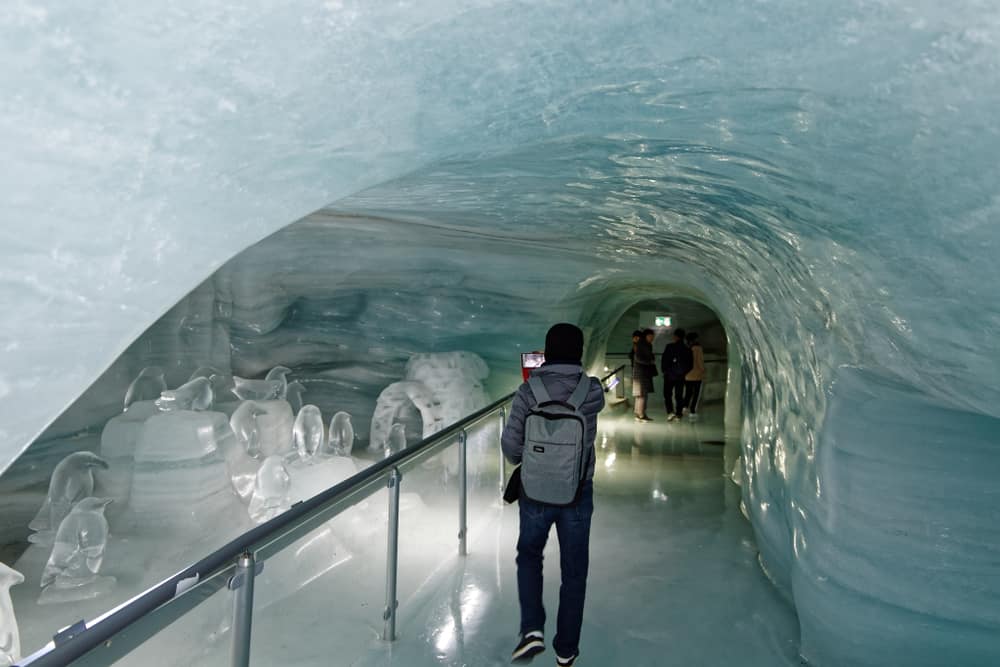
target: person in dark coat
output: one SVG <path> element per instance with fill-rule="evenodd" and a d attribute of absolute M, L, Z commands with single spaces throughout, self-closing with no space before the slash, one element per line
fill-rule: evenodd
<path fill-rule="evenodd" d="M 655 333 L 651 328 L 646 330 L 633 332 L 632 372 L 633 386 L 633 396 L 635 400 L 634 414 L 637 421 L 646 422 L 653 421 L 646 413 L 647 396 L 654 392 L 653 377 L 657 374 L 652 344 Z"/>
<path fill-rule="evenodd" d="M 668 414 L 668 422 L 682 418 L 684 403 L 685 375 L 693 368 L 693 360 L 692 353 L 685 343 L 685 329 L 676 329 L 673 333 L 673 341 L 666 346 L 661 357 L 661 367 L 664 377 L 665 408 Z"/>

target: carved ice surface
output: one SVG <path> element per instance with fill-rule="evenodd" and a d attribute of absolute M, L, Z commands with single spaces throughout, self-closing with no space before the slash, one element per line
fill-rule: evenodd
<path fill-rule="evenodd" d="M 276 516 L 286 510 L 290 505 L 291 478 L 282 458 L 278 456 L 268 456 L 262 463 L 256 475 L 254 488 L 250 500 L 248 510 L 250 517 L 257 523 L 262 523 Z"/>
<path fill-rule="evenodd" d="M 155 402 L 158 409 L 162 411 L 187 410 L 199 411 L 211 408 L 214 397 L 214 393 L 211 379 L 204 377 L 196 377 L 175 390 L 165 390 Z"/>
<path fill-rule="evenodd" d="M 29 537 L 30 541 L 41 544 L 51 544 L 56 530 L 75 504 L 93 493 L 94 487 L 94 468 L 108 470 L 108 463 L 102 458 L 90 452 L 77 452 L 66 457 L 56 466 L 52 474 L 46 498 L 36 517 L 29 524 L 29 528 L 37 532 Z"/>
<path fill-rule="evenodd" d="M 44 590 L 39 602 L 43 604 L 93 597 L 108 591 L 114 582 L 114 578 L 98 577 L 103 562 L 109 532 L 108 523 L 104 515 L 105 507 L 110 503 L 110 499 L 87 497 L 77 503 L 59 526 L 51 553 L 45 566 L 40 583 Z"/>
<path fill-rule="evenodd" d="M 335 413 L 330 424 L 327 448 L 327 453 L 334 456 L 350 457 L 352 451 L 355 437 L 353 426 L 351 422 L 351 415 L 343 411 Z"/>
<path fill-rule="evenodd" d="M 326 433 L 320 409 L 313 405 L 305 405 L 299 412 L 295 420 L 293 428 L 293 444 L 300 459 L 308 460 L 325 449 Z"/>
<path fill-rule="evenodd" d="M 721 0 L 711 3 L 470 0 L 417 3 L 364 0 L 209 3 L 61 3 L 5 2 L 0 14 L 0 144 L 4 149 L 4 220 L 0 231 L 0 327 L 0 450 L 5 470 L 64 409 L 107 370 L 124 347 L 219 265 L 209 284 L 209 319 L 188 316 L 167 345 L 200 346 L 186 367 L 166 367 L 173 387 L 190 368 L 243 346 L 246 376 L 292 358 L 268 356 L 274 344 L 358 373 L 337 387 L 359 398 L 330 404 L 350 411 L 364 440 L 372 397 L 403 376 L 402 366 L 413 351 L 468 349 L 491 362 L 499 395 L 516 379 L 517 353 L 536 348 L 552 320 L 578 321 L 588 334 L 588 364 L 606 348 L 613 320 L 642 299 L 688 296 L 712 306 L 726 325 L 743 390 L 742 491 L 766 570 L 794 605 L 802 628 L 802 654 L 814 666 L 881 665 L 1000 664 L 996 585 L 996 451 L 985 446 L 1000 417 L 999 327 L 1000 148 L 1000 4 L 988 0 L 843 2 Z M 439 418 L 429 386 L 416 380 L 372 426 L 376 451 L 398 415 L 413 439 Z M 227 263 L 235 253 L 331 201 L 336 208 L 281 236 L 293 244 L 268 263 L 263 249 Z M 845 387 L 899 387 L 870 414 Z M 123 386 L 153 360 L 140 350 L 122 376 Z M 125 385 L 105 401 L 116 410 Z M 239 340 L 214 339 L 212 325 Z"/>
<path fill-rule="evenodd" d="M 23 582 L 25 578 L 17 571 L 0 562 L 0 667 L 8 667 L 20 658 L 20 642 L 17 622 L 9 591 L 10 587 Z"/>
<path fill-rule="evenodd" d="M 139 401 L 153 400 L 159 398 L 162 392 L 168 389 L 162 368 L 154 366 L 143 368 L 127 389 L 124 399 L 124 410 L 128 409 L 132 403 Z"/>

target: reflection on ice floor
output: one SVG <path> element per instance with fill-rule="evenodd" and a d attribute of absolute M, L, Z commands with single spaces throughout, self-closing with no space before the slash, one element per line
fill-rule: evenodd
<path fill-rule="evenodd" d="M 724 446 L 704 441 L 723 442 L 720 415 L 695 424 L 668 424 L 654 412 L 655 423 L 642 425 L 621 417 L 602 416 L 589 584 L 580 665 L 629 665 L 799 665 L 796 615 L 760 572 L 750 527 L 739 511 L 739 488 L 723 477 Z M 393 645 L 379 641 L 383 595 L 383 561 L 359 564 L 349 591 L 334 593 L 317 587 L 262 612 L 255 620 L 253 664 L 374 665 L 507 665 L 518 623 L 514 562 L 517 521 L 517 507 L 500 508 L 491 498 L 496 479 L 484 479 L 470 494 L 470 553 L 467 559 L 457 558 L 451 511 L 439 511 L 445 543 L 408 552 L 406 536 L 401 543 L 398 639 Z M 554 532 L 546 552 L 546 598 L 552 637 L 558 593 L 558 552 Z M 534 664 L 555 664 L 551 648 Z M 429 513 L 442 504 L 425 497 Z"/>

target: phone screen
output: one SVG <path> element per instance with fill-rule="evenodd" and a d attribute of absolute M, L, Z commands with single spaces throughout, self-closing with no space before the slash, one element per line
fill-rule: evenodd
<path fill-rule="evenodd" d="M 522 364 L 522 368 L 538 368 L 544 363 L 545 359 L 544 353 L 539 352 L 521 353 Z"/>

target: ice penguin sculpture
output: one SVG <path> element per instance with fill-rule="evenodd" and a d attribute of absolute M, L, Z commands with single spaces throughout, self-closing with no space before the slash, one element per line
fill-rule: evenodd
<path fill-rule="evenodd" d="M 331 421 L 329 432 L 328 444 L 326 451 L 329 455 L 336 456 L 350 456 L 352 451 L 355 436 L 350 414 L 341 410 L 335 414 Z"/>
<path fill-rule="evenodd" d="M 395 453 L 403 450 L 406 446 L 406 441 L 405 426 L 400 423 L 394 423 L 391 428 L 384 445 L 384 454 L 386 459 Z"/>
<path fill-rule="evenodd" d="M 43 571 L 40 583 L 44 589 L 38 604 L 46 604 L 93 598 L 108 592 L 113 588 L 116 578 L 98 576 L 103 562 L 109 532 L 104 510 L 111 500 L 104 498 L 87 497 L 78 502 L 60 524 L 56 534 L 52 551 Z"/>
<path fill-rule="evenodd" d="M 290 498 L 291 478 L 280 456 L 270 456 L 265 459 L 257 472 L 253 490 L 248 509 L 249 517 L 256 523 L 263 523 L 283 512 L 290 506 Z"/>
<path fill-rule="evenodd" d="M 292 407 L 294 413 L 298 413 L 303 408 L 304 404 L 303 394 L 305 393 L 305 387 L 299 381 L 293 381 L 287 385 L 286 392 L 286 399 Z"/>
<path fill-rule="evenodd" d="M 214 393 L 211 380 L 204 377 L 199 377 L 193 379 L 176 389 L 163 391 L 160 396 L 155 402 L 156 407 L 162 412 L 167 412 L 181 410 L 203 411 L 211 408 L 214 398 Z"/>
<path fill-rule="evenodd" d="M 230 419 L 230 425 L 242 450 L 251 457 L 257 458 L 260 454 L 261 429 L 257 422 L 257 417 L 265 413 L 264 409 L 259 406 L 253 401 L 247 400 L 240 404 L 238 408 L 234 411 Z"/>
<path fill-rule="evenodd" d="M 51 477 L 47 496 L 35 518 L 29 524 L 29 528 L 38 532 L 28 537 L 30 542 L 46 545 L 52 544 L 54 532 L 76 503 L 93 494 L 94 486 L 93 470 L 97 468 L 106 470 L 110 467 L 105 460 L 93 453 L 84 451 L 71 454 L 57 464 Z"/>
<path fill-rule="evenodd" d="M 326 434 L 320 409 L 314 405 L 304 405 L 296 418 L 293 428 L 293 442 L 299 458 L 304 461 L 312 458 L 325 449 Z"/>
<path fill-rule="evenodd" d="M 150 366 L 142 369 L 127 389 L 124 400 L 124 411 L 132 404 L 139 401 L 154 400 L 160 397 L 163 391 L 167 391 L 167 386 L 162 368 L 155 366 Z"/>
<path fill-rule="evenodd" d="M 270 370 L 263 381 L 243 378 L 237 376 L 233 376 L 234 384 L 233 393 L 242 400 L 268 400 L 285 399 L 288 385 L 287 374 L 291 372 L 287 367 L 277 366 Z"/>
<path fill-rule="evenodd" d="M 22 574 L 0 562 L 0 667 L 8 667 L 16 662 L 20 657 L 19 633 L 9 590 L 13 586 L 23 582 L 24 578 Z"/>

